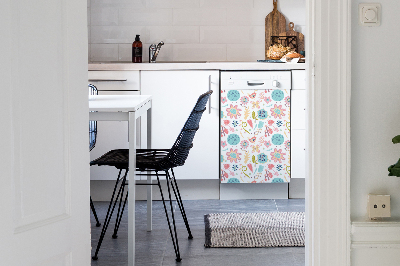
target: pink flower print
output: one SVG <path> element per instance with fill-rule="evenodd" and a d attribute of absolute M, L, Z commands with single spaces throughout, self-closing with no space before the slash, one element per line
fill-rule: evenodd
<path fill-rule="evenodd" d="M 273 177 L 273 175 L 270 171 L 268 174 L 268 177 L 269 179 Z"/>
<path fill-rule="evenodd" d="M 271 142 L 269 141 L 265 142 L 264 141 L 264 145 L 268 148 L 271 146 Z"/>
<path fill-rule="evenodd" d="M 248 119 L 250 120 L 247 120 L 248 125 L 252 128 L 253 128 L 253 125 L 252 120 Z"/>
<path fill-rule="evenodd" d="M 288 141 L 285 141 L 284 146 L 285 144 L 285 150 L 288 150 L 286 151 L 290 150 L 290 140 L 286 140 Z"/>
<path fill-rule="evenodd" d="M 271 114 L 275 119 L 279 118 L 280 120 L 284 114 L 285 116 L 284 111 L 286 111 L 286 109 L 283 109 L 281 104 L 280 106 L 279 104 L 279 106 L 275 104 L 273 108 L 270 109 L 271 113 Z"/>
<path fill-rule="evenodd" d="M 252 172 L 253 172 L 253 168 L 251 164 L 249 164 L 251 163 L 247 164 L 248 169 Z"/>
<path fill-rule="evenodd" d="M 256 97 L 256 93 L 255 92 L 251 94 L 248 96 L 252 99 L 255 99 Z"/>
<path fill-rule="evenodd" d="M 253 137 L 248 140 L 252 143 L 255 143 L 256 139 L 255 135 L 254 137 Z"/>
<path fill-rule="evenodd" d="M 229 164 L 224 164 L 224 169 L 227 169 L 231 166 Z"/>
<path fill-rule="evenodd" d="M 288 106 L 286 107 L 290 106 L 290 99 L 291 101 L 290 96 L 286 96 L 288 97 L 285 97 L 284 102 L 285 100 L 285 106 Z"/>
<path fill-rule="evenodd" d="M 285 160 L 284 155 L 287 155 L 281 151 L 283 150 L 281 149 L 279 149 L 279 150 L 275 148 L 273 152 L 269 153 L 271 154 L 271 160 L 273 160 L 276 164 L 277 162 L 282 163 L 282 160 Z"/>
<path fill-rule="evenodd" d="M 269 171 L 270 170 L 274 168 L 274 164 L 269 164 L 268 167 Z"/>
<path fill-rule="evenodd" d="M 272 101 L 270 97 L 266 97 L 268 98 L 264 98 L 264 100 L 266 103 L 267 104 L 268 104 Z"/>
<path fill-rule="evenodd" d="M 237 163 L 239 162 L 237 161 L 241 159 L 240 157 L 241 153 L 238 152 L 238 149 L 235 149 L 235 150 L 231 148 L 226 154 L 228 156 L 227 159 L 228 160 L 232 163 L 232 162 Z"/>
<path fill-rule="evenodd" d="M 229 125 L 230 123 L 230 121 L 228 120 L 224 120 L 224 125 Z"/>
<path fill-rule="evenodd" d="M 242 140 L 244 141 L 241 141 L 240 145 L 242 149 L 247 149 L 249 146 L 249 142 L 246 140 Z"/>
<path fill-rule="evenodd" d="M 241 104 L 243 105 L 247 105 L 248 104 L 250 100 L 249 101 L 249 97 L 245 96 L 242 96 L 240 99 Z"/>
<path fill-rule="evenodd" d="M 268 124 L 270 127 L 273 123 L 274 125 L 274 120 L 270 120 L 269 119 Z"/>
<path fill-rule="evenodd" d="M 224 104 L 228 101 L 227 100 L 226 97 L 222 97 L 221 99 L 221 103 Z"/>
<path fill-rule="evenodd" d="M 227 114 L 231 119 L 233 118 L 237 119 L 240 114 L 241 108 L 240 110 L 236 104 L 235 106 L 231 104 L 229 108 L 226 109 L 227 113 Z"/>
<path fill-rule="evenodd" d="M 221 147 L 224 148 L 228 145 L 227 144 L 226 141 L 221 141 Z"/>

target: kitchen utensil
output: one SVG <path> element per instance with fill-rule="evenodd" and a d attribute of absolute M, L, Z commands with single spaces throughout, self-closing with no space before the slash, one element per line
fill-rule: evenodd
<path fill-rule="evenodd" d="M 273 4 L 274 8 L 273 11 L 268 14 L 265 19 L 265 59 L 269 59 L 267 57 L 267 52 L 268 50 L 271 45 L 271 36 L 276 36 L 280 35 L 281 32 L 285 32 L 286 30 L 286 20 L 284 16 L 277 10 L 277 1 L 279 0 L 273 0 Z"/>
<path fill-rule="evenodd" d="M 295 23 L 291 22 L 289 24 L 289 30 L 285 32 L 282 32 L 278 35 L 283 36 L 296 36 L 297 42 L 297 49 L 294 50 L 297 52 L 306 50 L 304 48 L 304 36 L 302 33 L 294 31 L 294 24 Z"/>

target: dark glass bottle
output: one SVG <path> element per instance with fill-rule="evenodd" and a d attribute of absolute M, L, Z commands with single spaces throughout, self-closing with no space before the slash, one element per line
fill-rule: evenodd
<path fill-rule="evenodd" d="M 142 43 L 140 40 L 140 35 L 136 35 L 135 41 L 132 44 L 132 62 L 135 63 L 142 63 Z"/>

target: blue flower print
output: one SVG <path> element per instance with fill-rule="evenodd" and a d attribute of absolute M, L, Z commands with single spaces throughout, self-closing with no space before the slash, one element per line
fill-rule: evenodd
<path fill-rule="evenodd" d="M 236 178 L 229 178 L 227 183 L 240 183 L 240 180 Z"/>
<path fill-rule="evenodd" d="M 261 153 L 257 155 L 257 159 L 259 163 L 263 164 L 267 162 L 268 160 L 267 155 L 263 153 Z"/>
<path fill-rule="evenodd" d="M 274 90 L 272 93 L 272 99 L 275 101 L 281 101 L 284 97 L 284 92 L 281 90 Z"/>
<path fill-rule="evenodd" d="M 271 183 L 284 183 L 284 180 L 281 178 L 274 178 Z"/>
<path fill-rule="evenodd" d="M 240 97 L 240 93 L 236 90 L 230 90 L 227 94 L 227 96 L 228 100 L 233 101 L 237 101 Z"/>

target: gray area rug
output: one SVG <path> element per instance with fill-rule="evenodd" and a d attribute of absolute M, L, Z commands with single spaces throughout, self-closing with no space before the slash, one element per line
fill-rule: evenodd
<path fill-rule="evenodd" d="M 305 212 L 271 212 L 267 213 L 213 213 L 204 216 L 206 241 L 205 240 L 205 247 L 276 247 L 304 246 L 305 242 L 305 229 L 304 224 L 305 216 Z"/>

